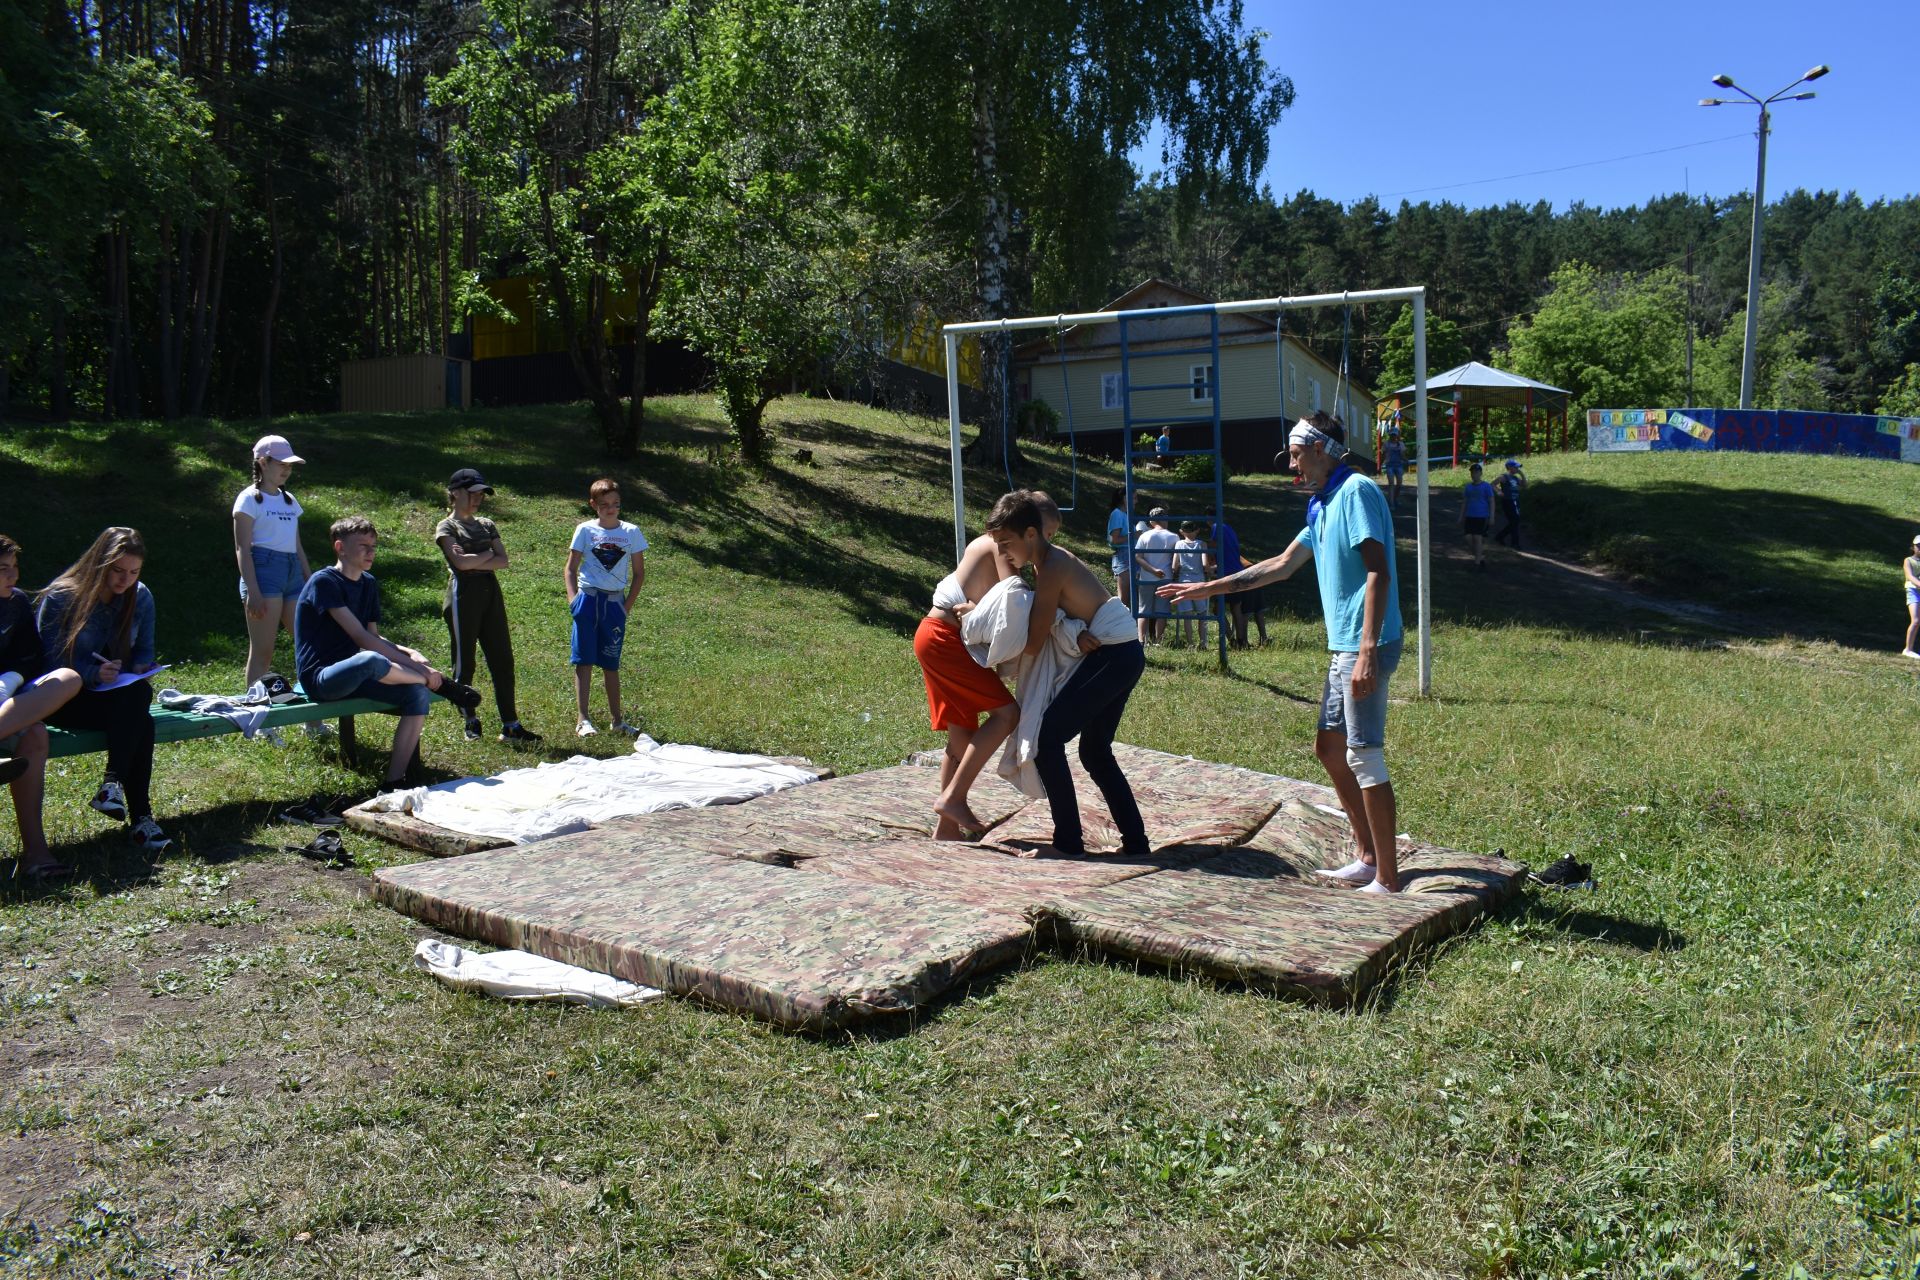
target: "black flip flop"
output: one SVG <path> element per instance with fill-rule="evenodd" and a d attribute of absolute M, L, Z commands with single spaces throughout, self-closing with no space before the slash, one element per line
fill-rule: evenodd
<path fill-rule="evenodd" d="M 16 859 L 14 873 L 15 879 L 23 879 L 44 884 L 52 881 L 68 879 L 77 875 L 77 869 L 54 860 L 28 865 L 22 860 Z"/>
<path fill-rule="evenodd" d="M 353 858 L 345 848 L 339 835 L 331 830 L 322 830 L 314 839 L 304 846 L 285 846 L 286 851 L 296 853 L 303 857 L 319 862 L 330 868 L 345 868 L 353 866 Z"/>

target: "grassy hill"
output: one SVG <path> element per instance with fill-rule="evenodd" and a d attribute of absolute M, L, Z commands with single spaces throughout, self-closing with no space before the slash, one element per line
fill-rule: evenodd
<path fill-rule="evenodd" d="M 1537 460 L 1527 519 L 1566 558 L 1626 568 L 1698 613 L 1547 559 L 1466 567 L 1454 536 L 1456 476 L 1436 477 L 1435 696 L 1415 699 L 1411 656 L 1397 685 L 1390 754 L 1408 831 L 1541 864 L 1570 851 L 1597 864 L 1598 893 L 1536 895 L 1407 967 L 1364 1009 L 1343 1015 L 1105 963 L 1045 956 L 942 1007 L 910 1030 L 810 1041 L 675 1001 L 610 1016 L 449 995 L 408 967 L 416 925 L 365 900 L 362 873 L 326 874 L 290 854 L 271 812 L 292 797 L 369 787 L 304 738 L 281 751 L 228 738 L 161 749 L 155 801 L 180 843 L 151 869 L 85 806 L 99 761 L 63 761 L 51 783 L 50 835 L 87 876 L 64 890 L 11 889 L 0 908 L 5 1120 L 0 1140 L 0 1257 L 21 1274 L 721 1276 L 1912 1276 L 1915 1263 L 1916 910 L 1905 853 L 1920 846 L 1920 792 L 1911 781 L 1917 671 L 1900 659 L 1896 577 L 1916 492 L 1906 468 L 1826 459 L 1622 457 Z M 655 737 L 872 768 L 934 744 L 908 637 L 953 551 L 944 423 L 812 400 L 773 408 L 783 443 L 763 473 L 728 465 L 719 421 L 705 400 L 663 400 L 639 458 L 612 469 L 654 547 L 627 649 L 628 706 Z M 559 571 L 588 483 L 605 468 L 587 415 L 569 407 L 458 415 L 306 417 L 276 423 L 309 461 L 296 478 L 311 555 L 338 514 L 375 518 L 389 633 L 444 656 L 440 558 L 428 540 L 448 473 L 479 464 L 497 487 L 524 715 L 558 757 L 575 751 Z M 260 423 L 141 423 L 0 434 L 0 527 L 26 544 L 26 582 L 40 585 L 110 521 L 147 533 L 161 655 L 182 689 L 233 688 L 245 654 L 225 515 Z M 1129 741 L 1313 779 L 1312 724 L 1325 658 L 1312 585 L 1275 590 L 1270 644 L 1217 671 L 1210 651 L 1156 649 L 1122 730 Z M 1039 449 L 1017 479 L 1071 497 L 1067 543 L 1097 559 L 1113 470 Z M 1275 476 L 1235 480 L 1229 513 L 1254 555 L 1276 553 L 1298 527 L 1305 499 Z M 530 762 L 494 743 L 466 744 L 446 711 L 429 719 L 426 762 L 446 777 Z M 967 475 L 975 519 L 1007 481 L 984 469 Z M 363 869 L 411 856 L 349 835 Z"/>

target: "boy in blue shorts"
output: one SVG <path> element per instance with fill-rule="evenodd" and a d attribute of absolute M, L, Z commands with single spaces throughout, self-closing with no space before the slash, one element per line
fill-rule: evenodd
<path fill-rule="evenodd" d="M 480 703 L 478 692 L 443 675 L 419 651 L 395 644 L 380 634 L 381 608 L 378 587 L 371 571 L 378 533 L 369 518 L 354 516 L 335 521 L 329 530 L 338 561 L 310 576 L 299 592 L 294 613 L 296 667 L 303 692 L 315 702 L 368 698 L 388 703 L 400 710 L 385 785 L 389 789 L 402 785 L 418 747 L 432 691 L 468 713 Z"/>
<path fill-rule="evenodd" d="M 620 520 L 621 496 L 617 482 L 603 477 L 590 485 L 589 502 L 597 517 L 578 525 L 570 544 L 564 575 L 571 619 L 571 661 L 574 666 L 579 737 L 592 736 L 597 732 L 589 717 L 592 667 L 601 667 L 612 731 L 633 738 L 640 731 L 625 721 L 621 710 L 620 665 L 627 619 L 645 576 L 644 553 L 649 543 L 636 525 Z"/>

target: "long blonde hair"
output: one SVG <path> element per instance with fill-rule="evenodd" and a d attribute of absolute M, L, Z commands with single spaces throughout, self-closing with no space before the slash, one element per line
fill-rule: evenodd
<path fill-rule="evenodd" d="M 57 657 L 70 661 L 79 637 L 94 610 L 112 599 L 107 586 L 107 570 L 120 559 L 129 556 L 144 560 L 148 551 L 140 533 L 131 527 L 113 526 L 102 531 L 84 554 L 41 592 L 42 599 L 55 596 L 64 597 L 61 642 Z M 138 592 L 137 585 L 124 593 L 109 648 L 113 657 L 126 658 Z"/>

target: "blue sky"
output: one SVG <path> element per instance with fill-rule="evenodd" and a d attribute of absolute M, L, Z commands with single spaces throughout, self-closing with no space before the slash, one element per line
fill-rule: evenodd
<path fill-rule="evenodd" d="M 1472 206 L 1545 199 L 1561 210 L 1574 200 L 1610 208 L 1681 190 L 1726 196 L 1752 189 L 1757 111 L 1752 106 L 1700 108 L 1700 97 L 1727 96 L 1708 82 L 1721 71 L 1763 99 L 1822 61 L 1834 70 L 1811 87 L 1817 99 L 1777 105 L 1768 153 L 1768 196 L 1799 186 L 1856 191 L 1866 200 L 1920 193 L 1920 78 L 1912 72 L 1920 49 L 1920 0 L 1747 0 L 1607 0 L 1441 4 L 1380 0 L 1364 5 L 1246 0 L 1247 25 L 1268 30 L 1267 59 L 1293 78 L 1298 100 L 1274 132 L 1265 179 L 1280 199 L 1305 187 L 1344 204 L 1373 193 L 1394 207 L 1402 200 L 1448 200 Z M 1153 169 L 1158 149 L 1138 159 Z"/>

